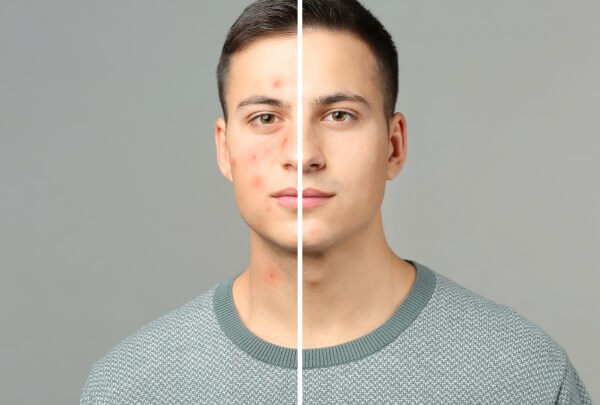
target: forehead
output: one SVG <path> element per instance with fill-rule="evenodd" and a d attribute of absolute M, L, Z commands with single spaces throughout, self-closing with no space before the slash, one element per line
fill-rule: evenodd
<path fill-rule="evenodd" d="M 377 63 L 375 57 L 367 44 L 354 34 L 344 31 L 322 29 L 304 29 L 303 34 L 302 64 L 303 74 L 303 92 L 305 97 L 317 97 L 324 94 L 342 91 L 350 91 L 372 99 L 375 103 L 377 98 L 383 99 L 377 83 Z M 297 35 L 272 35 L 255 40 L 240 51 L 233 54 L 231 59 L 227 90 L 229 104 L 233 109 L 241 99 L 255 95 L 275 96 L 293 104 L 296 98 L 297 60 Z"/>
<path fill-rule="evenodd" d="M 364 96 L 377 97 L 379 90 L 377 86 L 377 63 L 374 55 L 366 43 L 356 35 L 347 31 L 319 29 L 306 29 L 303 34 L 303 73 L 304 77 L 303 90 L 307 95 L 317 94 L 334 90 L 348 89 Z"/>
<path fill-rule="evenodd" d="M 278 96 L 284 96 L 292 99 L 295 95 L 297 72 L 297 40 L 296 35 L 273 35 L 256 40 L 231 56 L 227 90 L 229 103 L 234 109 L 240 99 L 254 95 L 273 95 L 272 92 L 276 92 Z"/>

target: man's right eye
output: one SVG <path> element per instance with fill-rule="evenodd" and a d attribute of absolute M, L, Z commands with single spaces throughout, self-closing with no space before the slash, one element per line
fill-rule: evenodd
<path fill-rule="evenodd" d="M 272 125 L 276 122 L 277 118 L 274 114 L 268 113 L 262 113 L 258 115 L 257 115 L 250 119 L 250 123 L 253 125 L 260 126 L 267 126 Z"/>

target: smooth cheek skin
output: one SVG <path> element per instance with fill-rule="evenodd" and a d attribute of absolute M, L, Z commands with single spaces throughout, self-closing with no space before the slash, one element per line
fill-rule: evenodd
<path fill-rule="evenodd" d="M 351 134 L 346 132 L 341 136 L 330 134 L 326 152 L 330 178 L 338 181 L 341 185 L 338 193 L 330 206 L 314 213 L 304 215 L 304 228 L 303 243 L 307 252 L 312 248 L 324 248 L 333 243 L 342 235 L 354 232 L 368 224 L 378 210 L 383 199 L 386 181 L 386 142 L 385 133 L 373 123 Z M 377 136 L 382 136 L 381 140 L 375 140 Z"/>
<path fill-rule="evenodd" d="M 385 133 L 376 127 L 368 131 L 371 140 L 362 145 L 357 141 L 357 147 L 350 151 L 352 158 L 347 160 L 357 163 L 354 165 L 349 165 L 344 169 L 348 175 L 347 179 L 355 179 L 349 183 L 350 192 L 353 197 L 352 204 L 357 213 L 356 221 L 365 221 L 371 219 L 382 203 L 385 189 L 386 177 L 386 155 L 383 150 Z M 375 140 L 374 137 L 381 137 L 381 140 Z M 364 153 L 365 150 L 370 153 Z"/>

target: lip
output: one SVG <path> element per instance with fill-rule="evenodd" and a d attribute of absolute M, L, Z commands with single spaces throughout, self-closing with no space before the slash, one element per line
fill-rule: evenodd
<path fill-rule="evenodd" d="M 313 188 L 307 188 L 303 190 L 302 197 L 302 208 L 311 208 L 322 205 L 335 195 L 335 193 L 326 192 Z M 287 188 L 274 193 L 272 196 L 277 199 L 280 205 L 287 208 L 297 209 L 297 190 L 294 188 Z"/>

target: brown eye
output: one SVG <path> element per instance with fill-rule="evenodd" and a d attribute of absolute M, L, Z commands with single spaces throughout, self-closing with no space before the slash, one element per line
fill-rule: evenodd
<path fill-rule="evenodd" d="M 334 121 L 343 121 L 345 116 L 345 113 L 340 111 L 337 111 L 332 113 L 332 117 Z"/>
<path fill-rule="evenodd" d="M 344 111 L 334 111 L 329 113 L 326 117 L 331 117 L 331 119 L 326 119 L 326 121 L 331 121 L 341 123 L 343 123 L 351 121 L 355 119 L 354 115 L 348 112 Z"/>
<path fill-rule="evenodd" d="M 278 122 L 278 118 L 275 114 L 269 113 L 262 113 L 257 115 L 255 115 L 252 119 L 251 118 L 249 123 L 254 126 L 258 127 L 262 127 L 271 126 Z"/>
<path fill-rule="evenodd" d="M 270 124 L 274 122 L 274 116 L 271 114 L 261 114 L 258 118 L 262 124 Z"/>

